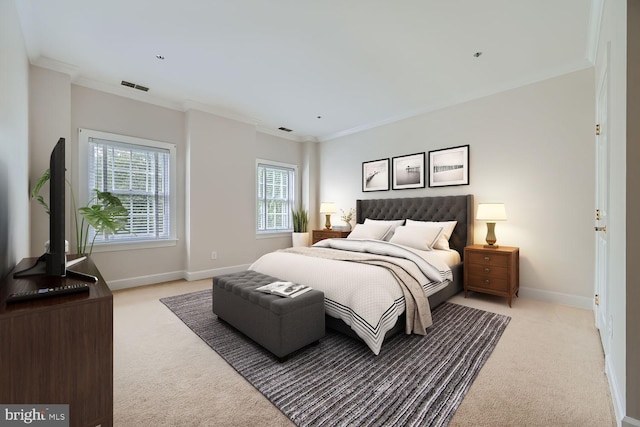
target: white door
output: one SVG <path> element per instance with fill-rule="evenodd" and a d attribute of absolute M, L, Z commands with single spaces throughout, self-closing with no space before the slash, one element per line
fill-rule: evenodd
<path fill-rule="evenodd" d="M 608 67 L 605 63 L 604 71 L 598 88 L 596 110 L 597 121 L 596 134 L 596 202 L 595 223 L 596 245 L 595 286 L 596 295 L 594 309 L 596 326 L 599 330 L 604 351 L 608 355 L 611 330 L 611 326 L 608 317 L 608 277 L 609 255 L 608 234 L 607 230 L 609 201 L 608 197 L 609 175 L 608 115 Z M 605 54 L 605 61 L 608 61 L 608 54 Z"/>

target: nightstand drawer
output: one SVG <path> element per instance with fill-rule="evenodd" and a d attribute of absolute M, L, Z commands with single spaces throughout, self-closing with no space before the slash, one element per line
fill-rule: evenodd
<path fill-rule="evenodd" d="M 478 276 L 470 274 L 468 277 L 468 283 L 467 285 L 469 289 L 473 290 L 474 288 L 478 289 L 482 289 L 499 291 L 508 292 L 509 288 L 509 282 L 507 278 L 500 278 L 484 276 Z"/>
<path fill-rule="evenodd" d="M 492 265 L 493 266 L 508 267 L 510 258 L 512 258 L 508 255 L 498 254 L 497 253 L 479 252 L 469 251 L 468 255 L 468 262 L 471 264 Z"/>
<path fill-rule="evenodd" d="M 487 278 L 508 279 L 508 267 L 497 267 L 493 265 L 485 265 L 471 264 L 468 266 L 469 270 L 469 274 L 475 276 L 479 276 Z"/>

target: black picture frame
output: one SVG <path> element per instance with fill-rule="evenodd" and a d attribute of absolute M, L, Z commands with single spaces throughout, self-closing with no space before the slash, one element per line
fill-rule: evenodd
<path fill-rule="evenodd" d="M 448 186 L 469 185 L 469 145 L 461 145 L 463 146 L 452 147 L 444 149 L 429 151 L 429 187 L 441 187 Z"/>
<path fill-rule="evenodd" d="M 392 175 L 393 173 L 392 186 L 393 190 L 421 188 L 425 188 L 425 152 L 421 152 L 392 158 Z"/>
<path fill-rule="evenodd" d="M 364 162 L 362 164 L 362 192 L 389 191 L 389 158 L 381 159 Z"/>

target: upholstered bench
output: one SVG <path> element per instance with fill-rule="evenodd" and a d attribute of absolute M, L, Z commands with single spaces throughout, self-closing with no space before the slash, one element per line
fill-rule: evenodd
<path fill-rule="evenodd" d="M 322 338 L 325 333 L 324 293 L 317 290 L 312 290 L 294 298 L 283 297 L 254 290 L 258 287 L 280 280 L 251 270 L 241 272 L 213 277 L 213 311 L 219 318 L 237 329 L 281 359 L 293 352 Z"/>

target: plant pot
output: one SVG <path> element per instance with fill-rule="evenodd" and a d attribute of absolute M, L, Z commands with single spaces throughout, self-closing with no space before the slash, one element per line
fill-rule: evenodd
<path fill-rule="evenodd" d="M 292 235 L 292 241 L 293 247 L 304 247 L 309 246 L 310 237 L 310 233 L 308 232 L 293 232 Z"/>

